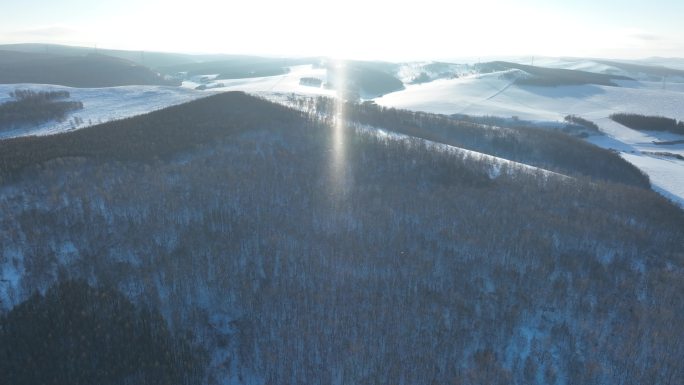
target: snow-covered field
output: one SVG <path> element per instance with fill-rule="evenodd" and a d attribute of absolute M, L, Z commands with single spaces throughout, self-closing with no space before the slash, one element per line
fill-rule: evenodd
<path fill-rule="evenodd" d="M 647 82 L 624 82 L 622 87 L 613 87 L 593 85 L 549 87 L 519 86 L 515 85 L 509 71 L 475 75 L 454 79 L 442 79 L 423 84 L 409 85 L 403 90 L 385 95 L 374 100 L 380 105 L 435 113 L 448 114 L 493 115 L 506 117 L 515 116 L 530 120 L 558 120 L 568 114 L 576 114 L 591 118 L 605 117 L 615 112 L 631 112 L 652 115 L 663 115 L 679 119 L 684 118 L 684 84 L 678 84 L 676 89 L 662 89 L 660 83 L 654 84 Z"/>
<path fill-rule="evenodd" d="M 594 144 L 621 152 L 624 158 L 634 164 L 649 175 L 655 188 L 669 198 L 684 206 L 684 161 L 675 158 L 650 154 L 654 152 L 667 152 L 684 156 L 684 144 L 668 145 L 654 145 L 654 141 L 684 140 L 684 136 L 666 133 L 651 132 L 646 133 L 633 130 L 616 123 L 608 118 L 611 113 L 625 112 L 664 116 L 684 121 L 684 83 L 670 83 L 664 90 L 661 82 L 625 81 L 620 83 L 621 87 L 613 87 L 593 85 L 548 87 L 517 86 L 509 74 L 499 73 L 465 76 L 457 79 L 445 79 L 418 85 L 408 85 L 405 90 L 385 95 L 375 100 L 377 104 L 390 107 L 444 114 L 489 115 L 507 117 L 515 116 L 526 120 L 560 122 L 567 114 L 575 114 L 594 121 L 606 135 L 588 138 Z"/>
<path fill-rule="evenodd" d="M 74 88 L 50 85 L 30 84 L 2 84 L 0 88 L 0 104 L 12 100 L 9 93 L 17 89 L 28 89 L 38 91 L 68 91 L 71 96 L 70 100 L 83 102 L 84 109 L 71 112 L 63 122 L 52 121 L 36 126 L 10 130 L 0 131 L 0 139 L 31 135 L 47 135 L 71 130 L 103 122 L 130 117 L 193 100 L 208 94 L 179 87 L 153 86 L 133 86 L 98 88 Z M 76 117 L 83 121 L 80 125 L 75 124 Z"/>
<path fill-rule="evenodd" d="M 36 126 L 0 131 L 0 139 L 32 135 L 48 135 L 81 128 L 100 123 L 134 116 L 186 102 L 218 92 L 241 91 L 264 95 L 279 93 L 296 93 L 302 95 L 319 95 L 334 96 L 336 91 L 320 87 L 300 85 L 300 79 L 304 77 L 314 77 L 326 82 L 326 69 L 313 68 L 311 65 L 295 66 L 286 74 L 277 76 L 224 80 L 210 80 L 204 84 L 199 82 L 201 77 L 197 77 L 197 82 L 189 81 L 184 82 L 182 87 L 154 86 L 132 86 L 97 88 L 76 88 L 39 84 L 0 84 L 0 104 L 13 99 L 8 94 L 17 89 L 28 89 L 38 91 L 68 91 L 71 95 L 70 100 L 83 102 L 84 108 L 69 114 L 63 122 L 52 121 Z M 201 84 L 206 86 L 207 90 L 195 90 Z M 216 76 L 205 75 L 206 78 L 212 79 Z M 82 122 L 77 124 L 76 118 Z"/>
<path fill-rule="evenodd" d="M 207 90 L 214 92 L 237 91 L 241 91 L 258 94 L 271 93 L 294 93 L 302 95 L 318 95 L 335 96 L 336 91 L 332 89 L 328 89 L 322 86 L 318 87 L 308 86 L 300 84 L 300 79 L 308 77 L 320 79 L 323 85 L 327 82 L 327 72 L 325 68 L 315 68 L 311 65 L 292 66 L 288 73 L 281 75 L 262 77 L 240 79 L 216 80 L 206 83 Z M 194 89 L 202 84 L 194 81 L 186 81 L 182 83 L 184 88 Z"/>

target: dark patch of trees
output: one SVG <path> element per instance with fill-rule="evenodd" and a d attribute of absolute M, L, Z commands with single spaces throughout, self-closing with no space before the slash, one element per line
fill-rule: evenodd
<path fill-rule="evenodd" d="M 0 45 L 0 50 L 47 55 L 74 56 L 82 56 L 96 52 L 104 55 L 122 59 L 153 68 L 157 68 L 182 64 L 193 63 L 201 61 L 216 61 L 220 58 L 236 57 L 234 55 L 208 54 L 204 55 L 194 54 L 185 54 L 165 52 L 143 51 L 137 50 L 133 51 L 108 49 L 88 47 L 70 46 L 54 44 L 24 43 L 22 44 L 14 44 Z"/>
<path fill-rule="evenodd" d="M 411 84 L 421 84 L 431 82 L 433 79 L 425 72 L 421 72 L 420 74 L 416 76 L 411 79 Z"/>
<path fill-rule="evenodd" d="M 14 98 L 20 101 L 28 100 L 45 101 L 50 101 L 58 99 L 66 99 L 70 97 L 70 93 L 67 91 L 41 91 L 27 90 L 17 89 L 9 93 L 10 97 Z"/>
<path fill-rule="evenodd" d="M 47 291 L 45 295 L 35 294 L 0 318 L 0 375 L 4 383 L 16 385 L 44 385 L 139 384 L 200 384 L 203 377 L 205 356 L 183 337 L 176 336 L 168 329 L 164 320 L 158 312 L 136 306 L 115 290 L 94 288 L 82 281 L 65 281 Z"/>
<path fill-rule="evenodd" d="M 432 62 L 422 66 L 422 71 L 409 82 L 412 84 L 420 84 L 427 83 L 433 81 L 437 79 L 442 79 L 457 78 L 458 74 L 454 70 L 454 64 L 450 63 L 438 62 Z"/>
<path fill-rule="evenodd" d="M 348 94 L 366 98 L 379 96 L 404 89 L 403 83 L 390 70 L 393 66 L 386 67 L 381 65 L 383 63 L 371 63 L 350 61 L 342 64 L 336 63 L 332 63 L 327 67 L 328 75 L 328 86 L 340 89 Z M 355 100 L 353 97 L 349 100 Z"/>
<path fill-rule="evenodd" d="M 659 116 L 648 116 L 639 114 L 625 113 L 616 113 L 610 115 L 610 119 L 625 126 L 636 130 L 645 131 L 662 131 L 671 132 L 677 134 L 684 135 L 684 122 L 675 119 Z"/>
<path fill-rule="evenodd" d="M 572 124 L 578 125 L 585 128 L 595 132 L 600 132 L 598 125 L 597 125 L 593 122 L 589 120 L 576 115 L 568 115 L 564 117 L 565 121 Z"/>
<path fill-rule="evenodd" d="M 68 113 L 83 108 L 83 103 L 79 101 L 75 101 L 61 100 L 70 98 L 69 92 L 65 91 L 38 91 L 17 89 L 9 94 L 16 100 L 0 104 L 0 130 L 29 125 L 34 125 L 53 120 L 64 120 Z"/>
<path fill-rule="evenodd" d="M 663 145 L 663 146 L 667 145 L 671 145 L 684 144 L 684 140 L 676 140 L 672 141 L 653 141 L 652 143 L 656 145 Z"/>
<path fill-rule="evenodd" d="M 592 122 L 584 119 L 582 121 L 584 125 L 567 120 L 574 119 L 574 115 L 566 117 L 565 124 L 558 124 L 555 122 L 544 122 L 524 120 L 516 116 L 513 116 L 509 118 L 500 116 L 492 116 L 488 115 L 482 116 L 474 116 L 463 114 L 453 114 L 449 116 L 458 121 L 474 123 L 484 125 L 518 129 L 522 127 L 533 127 L 539 129 L 556 130 L 575 137 L 584 138 L 588 137 L 590 133 L 600 133 L 597 125 L 595 129 L 590 125 L 596 125 Z"/>
<path fill-rule="evenodd" d="M 301 85 L 313 87 L 320 87 L 322 84 L 322 80 L 318 78 L 310 77 L 301 77 L 300 80 L 299 84 Z"/>
<path fill-rule="evenodd" d="M 667 152 L 651 152 L 645 151 L 642 153 L 658 156 L 669 157 L 681 160 L 684 160 L 684 156 L 683 156 L 679 154 Z"/>

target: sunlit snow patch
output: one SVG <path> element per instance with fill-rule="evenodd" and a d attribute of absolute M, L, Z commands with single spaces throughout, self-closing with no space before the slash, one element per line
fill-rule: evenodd
<path fill-rule="evenodd" d="M 32 135 L 48 135 L 81 128 L 91 125 L 134 116 L 146 113 L 189 101 L 209 95 L 201 92 L 179 87 L 159 86 L 131 86 L 96 88 L 75 88 L 51 85 L 31 84 L 5 84 L 0 86 L 0 104 L 12 100 L 9 93 L 17 89 L 39 91 L 66 91 L 70 93 L 70 100 L 83 102 L 83 109 L 75 111 L 69 114 L 64 121 L 51 121 L 38 125 L 0 131 L 0 139 Z"/>

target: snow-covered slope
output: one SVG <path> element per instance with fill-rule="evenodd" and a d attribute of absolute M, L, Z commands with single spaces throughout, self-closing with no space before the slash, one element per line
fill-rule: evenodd
<path fill-rule="evenodd" d="M 542 58 L 535 61 L 536 64 L 545 67 L 578 70 L 603 74 L 624 76 L 641 81 L 650 81 L 672 83 L 680 83 L 684 82 L 684 71 L 673 61 L 674 67 L 666 63 L 652 62 L 647 60 L 641 61 L 631 61 L 575 58 Z"/>
<path fill-rule="evenodd" d="M 374 100 L 380 105 L 445 114 L 459 113 L 477 115 L 517 116 L 524 119 L 537 120 L 557 120 L 568 114 L 591 115 L 586 118 L 606 117 L 614 112 L 630 112 L 648 114 L 658 114 L 680 119 L 684 118 L 684 92 L 674 89 L 663 89 L 654 84 L 646 82 L 625 82 L 622 87 L 615 87 L 592 85 L 548 87 L 521 86 L 515 85 L 514 80 L 507 71 L 465 77 L 454 79 L 443 79 L 428 83 L 408 86 L 404 90 L 382 96 Z"/>
<path fill-rule="evenodd" d="M 288 73 L 281 75 L 240 79 L 217 80 L 208 82 L 205 85 L 208 91 L 216 92 L 233 91 L 241 91 L 258 94 L 263 93 L 294 93 L 304 95 L 320 95 L 335 96 L 336 91 L 322 86 L 327 82 L 327 72 L 325 68 L 315 68 L 311 65 L 292 66 Z M 301 78 L 316 78 L 321 80 L 322 85 L 319 87 L 309 86 L 300 84 Z M 203 84 L 195 81 L 187 81 L 183 83 L 183 88 L 194 89 Z"/>
<path fill-rule="evenodd" d="M 36 126 L 10 130 L 0 131 L 0 139 L 31 135 L 47 135 L 79 128 L 107 121 L 135 116 L 166 107 L 196 99 L 208 95 L 201 92 L 179 87 L 159 86 L 132 86 L 97 88 L 74 88 L 50 85 L 28 84 L 9 84 L 0 86 L 0 104 L 11 100 L 9 93 L 17 89 L 27 89 L 39 91 L 69 91 L 72 100 L 83 102 L 84 108 L 73 112 L 68 115 L 65 121 L 52 121 Z M 75 118 L 79 118 L 82 123 L 78 124 Z"/>
<path fill-rule="evenodd" d="M 8 130 L 0 130 L 0 139 L 32 135 L 47 135 L 81 128 L 98 123 L 135 116 L 216 93 L 230 91 L 242 91 L 267 96 L 275 94 L 287 94 L 335 96 L 336 91 L 322 86 L 314 87 L 300 84 L 300 80 L 307 77 L 320 79 L 323 85 L 327 80 L 325 68 L 315 68 L 310 65 L 294 66 L 287 74 L 275 76 L 225 80 L 213 80 L 216 76 L 210 74 L 196 77 L 195 81 L 185 81 L 182 87 L 154 86 L 132 86 L 97 88 L 77 88 L 40 84 L 10 84 L 0 85 L 0 104 L 12 99 L 8 94 L 17 89 L 28 89 L 38 91 L 51 91 L 62 90 L 70 92 L 71 100 L 83 102 L 84 108 L 69 114 L 64 121 L 50 121 L 39 125 Z M 202 85 L 207 89 L 199 90 L 195 89 Z"/>
<path fill-rule="evenodd" d="M 684 161 L 676 158 L 654 155 L 655 152 L 668 152 L 674 154 L 684 154 L 684 144 L 656 145 L 652 142 L 680 140 L 684 138 L 675 134 L 652 132 L 646 133 L 633 130 L 618 124 L 608 118 L 611 113 L 626 112 L 650 115 L 659 115 L 684 120 L 684 84 L 671 84 L 664 90 L 660 82 L 625 81 L 620 83 L 621 87 L 614 87 L 593 85 L 548 87 L 518 86 L 508 72 L 498 72 L 453 79 L 444 79 L 425 84 L 409 85 L 405 90 L 385 95 L 374 100 L 380 105 L 398 108 L 444 114 L 492 115 L 507 117 L 516 116 L 522 119 L 541 121 L 560 121 L 568 114 L 578 115 L 597 123 L 605 135 L 588 139 L 596 145 L 621 152 L 625 158 L 640 168 L 651 177 L 654 187 L 684 206 Z"/>

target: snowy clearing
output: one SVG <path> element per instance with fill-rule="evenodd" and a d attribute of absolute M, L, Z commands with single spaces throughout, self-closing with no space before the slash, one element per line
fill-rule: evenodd
<path fill-rule="evenodd" d="M 179 87 L 157 86 L 132 86 L 97 88 L 75 88 L 51 85 L 31 84 L 2 84 L 0 88 L 0 104 L 12 100 L 9 93 L 17 89 L 26 89 L 38 91 L 68 91 L 71 96 L 69 100 L 82 101 L 85 108 L 69 113 L 64 121 L 50 121 L 36 126 L 0 131 L 0 139 L 33 135 L 48 135 L 80 128 L 100 123 L 134 116 L 193 100 L 208 95 L 204 93 Z M 79 125 L 73 121 L 77 116 L 84 122 Z"/>
<path fill-rule="evenodd" d="M 294 93 L 302 95 L 316 95 L 335 96 L 337 92 L 333 89 L 328 89 L 323 86 L 317 87 L 304 85 L 300 84 L 300 80 L 307 77 L 320 79 L 323 85 L 327 82 L 327 70 L 324 68 L 315 68 L 311 65 L 292 66 L 287 74 L 271 76 L 239 79 L 220 79 L 204 84 L 208 90 L 213 92 L 242 91 L 252 93 Z M 190 89 L 194 89 L 202 85 L 201 83 L 189 81 L 184 81 L 182 87 Z"/>

